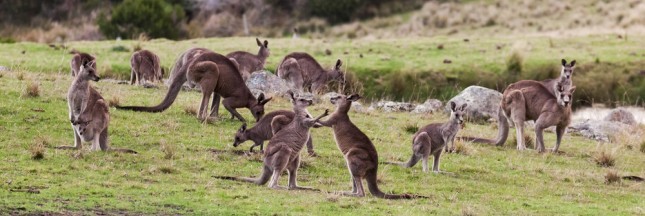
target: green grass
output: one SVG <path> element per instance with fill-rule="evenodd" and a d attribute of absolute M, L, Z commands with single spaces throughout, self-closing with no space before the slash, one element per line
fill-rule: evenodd
<path fill-rule="evenodd" d="M 9 53 L 23 48 L 36 59 L 28 60 L 19 54 L 12 56 L 12 66 L 22 68 L 21 72 L 5 72 L 0 81 L 0 151 L 0 213 L 120 214 L 165 214 L 212 215 L 219 214 L 374 215 L 378 214 L 403 215 L 474 213 L 480 215 L 549 215 L 560 214 L 583 215 L 636 215 L 645 213 L 645 188 L 643 184 L 629 181 L 608 185 L 604 183 L 607 169 L 596 165 L 592 156 L 597 144 L 581 137 L 565 135 L 561 149 L 563 154 L 539 154 L 532 150 L 517 152 L 514 146 L 496 147 L 471 144 L 471 155 L 449 154 L 442 156 L 441 169 L 454 175 L 422 173 L 420 165 L 407 169 L 389 165 L 379 165 L 380 189 L 392 193 L 414 193 L 431 197 L 427 199 L 394 201 L 375 198 L 370 195 L 364 198 L 342 197 L 332 192 L 350 190 L 351 186 L 343 158 L 336 146 L 330 128 L 313 129 L 314 144 L 319 157 L 303 156 L 298 180 L 300 185 L 318 188 L 323 192 L 312 192 L 273 190 L 263 186 L 213 179 L 211 175 L 257 176 L 261 168 L 261 155 L 236 155 L 233 150 L 248 149 L 250 142 L 238 148 L 231 147 L 233 135 L 242 123 L 228 119 L 229 114 L 220 109 L 223 118 L 213 124 L 202 124 L 184 111 L 184 107 L 195 106 L 201 96 L 196 92 L 181 92 L 174 105 L 163 113 L 139 113 L 111 109 L 110 138 L 112 147 L 134 149 L 141 154 L 135 155 L 88 151 L 88 145 L 80 152 L 53 149 L 57 146 L 73 144 L 72 131 L 67 118 L 66 92 L 71 80 L 66 64 L 70 55 L 53 52 L 43 45 L 19 43 L 3 53 Z M 379 161 L 407 160 L 410 155 L 411 134 L 405 128 L 446 120 L 443 114 L 417 115 L 405 113 L 390 114 L 374 112 L 367 114 L 351 113 L 352 120 L 373 140 L 379 153 Z M 95 85 L 105 98 L 119 97 L 121 105 L 158 103 L 165 93 L 165 89 L 147 89 L 101 81 Z M 617 162 L 611 169 L 621 174 L 643 176 L 645 172 L 643 153 L 616 145 Z M 226 39 L 207 40 L 203 43 L 155 41 L 146 43 L 162 55 L 165 66 L 176 52 L 161 44 L 177 44 L 177 51 L 193 45 L 204 45 L 217 50 L 229 50 L 235 43 L 224 43 Z M 127 59 L 127 54 L 106 52 L 112 42 L 80 43 L 74 44 L 98 55 L 101 65 L 124 65 Z M 497 132 L 489 126 L 470 124 L 460 134 L 465 135 L 490 137 Z M 39 97 L 21 97 L 23 88 L 30 82 L 39 82 L 41 92 Z M 290 104 L 284 99 L 276 99 L 267 104 L 267 110 L 288 109 Z M 44 159 L 32 160 L 32 149 L 38 145 L 44 145 Z M 312 115 L 318 115 L 331 106 L 326 103 L 309 108 Z M 548 147 L 554 146 L 554 133 L 545 133 Z M 253 119 L 247 110 L 239 110 L 248 119 Z M 288 44 L 289 40 L 271 40 L 277 44 Z M 323 57 L 323 64 L 331 63 L 331 57 Z M 362 64 L 352 63 L 353 67 L 367 67 Z M 270 65 L 276 64 L 276 57 L 272 57 Z M 7 57 L 3 57 L 1 64 L 7 64 Z M 285 175 L 280 185 L 287 184 Z"/>

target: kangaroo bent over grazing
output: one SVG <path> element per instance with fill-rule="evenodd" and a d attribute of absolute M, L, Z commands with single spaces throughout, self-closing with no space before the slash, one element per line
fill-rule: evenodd
<path fill-rule="evenodd" d="M 212 52 L 206 52 L 195 58 L 189 65 L 187 76 L 188 80 L 199 84 L 203 95 L 198 115 L 199 120 L 204 120 L 207 118 L 208 104 L 211 94 L 214 93 L 211 114 L 212 117 L 217 117 L 218 113 L 220 96 L 225 98 L 222 102 L 225 108 L 235 117 L 243 122 L 247 121 L 234 109 L 245 107 L 249 109 L 257 122 L 264 114 L 264 105 L 273 98 L 265 99 L 263 92 L 256 99 L 245 84 L 234 62 L 222 55 Z"/>
<path fill-rule="evenodd" d="M 263 149 L 263 145 L 264 141 L 269 140 L 273 137 L 273 133 L 271 124 L 274 117 L 279 116 L 285 116 L 289 122 L 294 118 L 295 114 L 293 111 L 283 110 L 278 110 L 266 114 L 252 127 L 247 129 L 246 123 L 243 124 L 240 129 L 236 132 L 234 140 L 233 146 L 236 147 L 248 140 L 254 141 L 254 145 L 250 147 L 250 152 L 253 152 L 253 147 L 260 146 L 261 152 Z M 308 152 L 310 156 L 314 156 L 313 143 L 311 135 L 308 139 L 306 144 Z"/>
<path fill-rule="evenodd" d="M 272 129 L 275 133 L 271 139 L 264 154 L 264 164 L 262 173 L 259 178 L 248 178 L 217 176 L 212 177 L 223 179 L 250 182 L 260 185 L 264 185 L 270 180 L 268 187 L 279 190 L 278 181 L 281 174 L 286 168 L 289 174 L 289 189 L 312 189 L 298 186 L 296 182 L 297 173 L 300 163 L 300 152 L 310 135 L 309 130 L 319 119 L 328 115 L 328 109 L 321 115 L 314 119 L 310 118 L 308 113 L 305 108 L 314 102 L 308 99 L 297 98 L 290 92 L 295 115 L 293 119 L 286 125 L 278 129 Z M 288 121 L 287 117 L 280 115 L 273 118 L 272 122 L 272 126 Z"/>
<path fill-rule="evenodd" d="M 150 107 L 140 106 L 116 106 L 117 109 L 129 110 L 145 112 L 161 112 L 165 110 L 171 106 L 179 93 L 183 84 L 187 81 L 187 76 L 186 76 L 189 64 L 193 60 L 197 57 L 206 52 L 210 52 L 210 50 L 203 48 L 191 48 L 180 55 L 177 59 L 171 70 L 171 73 L 169 79 L 169 88 L 167 93 L 165 97 L 161 103 L 155 106 Z"/>
<path fill-rule="evenodd" d="M 92 67 L 95 71 L 96 70 L 96 66 L 95 57 L 89 54 L 81 52 L 73 52 L 74 54 L 70 62 L 71 72 L 72 77 L 74 77 L 79 73 L 79 69 L 83 62 L 93 62 Z"/>
<path fill-rule="evenodd" d="M 331 81 L 336 80 L 340 82 L 344 82 L 344 73 L 341 71 L 342 61 L 338 59 L 335 66 L 330 70 L 323 69 L 321 65 L 309 54 L 300 52 L 293 52 L 284 57 L 283 61 L 280 64 L 277 69 L 277 75 L 281 78 L 287 80 L 295 88 L 301 91 L 304 89 L 313 92 L 318 92 Z"/>
<path fill-rule="evenodd" d="M 266 62 L 267 57 L 270 55 L 270 51 L 268 47 L 268 41 L 266 40 L 262 43 L 257 37 L 256 39 L 257 44 L 260 48 L 257 55 L 254 55 L 248 52 L 238 51 L 232 52 L 226 55 L 227 57 L 235 59 L 239 65 L 239 71 L 242 76 L 243 80 L 245 81 L 249 78 L 251 73 L 257 71 L 264 69 L 264 66 Z"/>
<path fill-rule="evenodd" d="M 162 80 L 164 72 L 160 65 L 160 61 L 158 56 L 152 52 L 148 50 L 139 50 L 141 51 L 134 52 L 130 60 L 131 64 L 131 80 L 130 84 L 132 85 L 136 83 L 142 85 L 144 81 L 149 81 L 153 82 Z"/>
<path fill-rule="evenodd" d="M 428 158 L 431 153 L 434 157 L 433 168 L 433 172 L 437 173 L 440 172 L 439 167 L 440 157 L 443 151 L 444 147 L 449 147 L 451 150 L 455 148 L 454 143 L 455 136 L 459 130 L 461 125 L 464 121 L 463 118 L 467 104 L 464 104 L 458 107 L 454 102 L 450 102 L 451 110 L 450 119 L 445 123 L 438 123 L 430 124 L 425 126 L 415 133 L 413 138 L 412 155 L 410 159 L 407 163 L 389 162 L 386 163 L 395 164 L 405 167 L 413 167 L 420 159 L 424 160 L 422 164 L 424 173 L 428 171 Z M 452 145 L 448 145 L 449 142 Z"/>
<path fill-rule="evenodd" d="M 347 97 L 343 95 L 331 98 L 331 103 L 336 105 L 336 109 L 326 121 L 320 121 L 319 123 L 324 126 L 333 127 L 334 137 L 338 147 L 344 156 L 348 168 L 352 178 L 353 189 L 352 192 L 346 192 L 343 194 L 348 195 L 362 197 L 365 195 L 363 187 L 362 179 L 366 179 L 369 191 L 376 197 L 388 199 L 410 199 L 418 196 L 407 194 L 396 195 L 390 194 L 386 194 L 379 189 L 377 183 L 378 157 L 377 151 L 369 138 L 357 127 L 351 121 L 348 114 L 352 102 L 361 99 L 359 95 L 354 94 Z"/>

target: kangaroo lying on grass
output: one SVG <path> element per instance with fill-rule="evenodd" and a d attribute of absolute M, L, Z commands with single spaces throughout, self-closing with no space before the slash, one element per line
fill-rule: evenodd
<path fill-rule="evenodd" d="M 338 59 L 333 69 L 329 70 L 323 69 L 321 65 L 309 54 L 300 52 L 293 52 L 284 57 L 284 58 L 277 70 L 277 74 L 279 77 L 288 81 L 292 87 L 300 91 L 307 90 L 310 92 L 319 92 L 326 86 L 328 82 L 335 80 L 342 82 L 344 82 L 344 76 L 342 70 L 341 72 L 342 60 Z"/>
<path fill-rule="evenodd" d="M 421 196 L 406 194 L 397 195 L 391 194 L 386 194 L 379 189 L 377 183 L 378 155 L 375 147 L 367 136 L 358 128 L 351 121 L 348 115 L 352 102 L 361 98 L 355 94 L 348 97 L 344 96 L 338 96 L 330 99 L 331 103 L 336 105 L 336 109 L 326 121 L 320 121 L 320 125 L 332 127 L 337 145 L 344 157 L 352 178 L 353 190 L 350 192 L 343 192 L 344 195 L 356 196 L 361 197 L 365 196 L 362 179 L 366 179 L 369 191 L 376 197 L 388 199 L 409 199 Z"/>
<path fill-rule="evenodd" d="M 517 146 L 518 151 L 526 149 L 523 138 L 524 122 L 528 120 L 535 120 L 536 148 L 539 152 L 544 152 L 545 148 L 543 140 L 543 129 L 556 125 L 556 134 L 557 140 L 552 152 L 557 152 L 566 129 L 571 120 L 571 105 L 573 93 L 577 87 L 568 85 L 567 79 L 560 79 L 556 86 L 555 97 L 549 92 L 549 88 L 543 85 L 540 81 L 524 80 L 511 84 L 505 89 L 498 113 L 498 134 L 495 140 L 467 137 L 464 139 L 482 143 L 488 143 L 502 146 L 508 137 L 509 127 L 507 120 L 509 117 L 516 126 Z"/>
<path fill-rule="evenodd" d="M 467 104 L 463 104 L 459 108 L 454 102 L 450 102 L 451 110 L 450 119 L 445 123 L 437 123 L 426 125 L 414 134 L 412 150 L 412 155 L 410 159 L 407 163 L 391 162 L 387 162 L 387 163 L 399 165 L 405 167 L 413 167 L 420 159 L 424 159 L 422 164 L 424 173 L 428 171 L 428 158 L 431 153 L 434 157 L 433 168 L 433 172 L 437 173 L 440 172 L 439 167 L 440 157 L 445 146 L 454 151 L 454 139 L 463 122 L 463 118 Z M 449 147 L 448 142 L 452 144 Z"/>
<path fill-rule="evenodd" d="M 79 73 L 79 69 L 83 62 L 92 62 L 91 67 L 95 70 L 96 70 L 96 66 L 95 57 L 89 54 L 81 52 L 75 51 L 73 51 L 74 56 L 72 58 L 70 64 L 72 77 L 74 77 Z"/>
<path fill-rule="evenodd" d="M 136 83 L 143 86 L 143 82 L 148 81 L 154 82 L 157 81 L 161 81 L 163 78 L 164 72 L 160 65 L 160 61 L 158 56 L 152 52 L 148 50 L 141 50 L 134 53 L 133 54 L 130 60 L 131 64 L 131 80 L 130 84 L 132 85 Z"/>
<path fill-rule="evenodd" d="M 234 109 L 244 107 L 249 109 L 257 122 L 264 114 L 264 105 L 273 98 L 265 99 L 263 92 L 256 99 L 246 85 L 238 71 L 236 64 L 228 58 L 222 55 L 212 52 L 206 52 L 197 57 L 189 64 L 187 76 L 189 81 L 195 82 L 200 85 L 203 96 L 200 106 L 198 117 L 201 121 L 207 119 L 208 104 L 211 94 L 215 93 L 210 116 L 217 117 L 218 113 L 220 96 L 224 97 L 223 104 L 226 109 L 231 113 L 233 117 L 237 117 L 242 123 L 247 121 Z"/>
<path fill-rule="evenodd" d="M 161 103 L 157 105 L 152 107 L 138 106 L 116 106 L 117 109 L 129 110 L 145 112 L 162 112 L 171 106 L 179 93 L 183 84 L 187 81 L 187 76 L 186 76 L 189 64 L 193 60 L 197 57 L 206 52 L 211 52 L 210 50 L 203 48 L 191 48 L 180 55 L 177 59 L 174 65 L 171 70 L 171 73 L 169 79 L 169 88 L 167 93 L 165 97 Z M 191 87 L 195 87 L 191 83 Z"/>
<path fill-rule="evenodd" d="M 253 152 L 253 148 L 260 145 L 260 150 L 263 151 L 263 145 L 264 141 L 269 140 L 273 137 L 273 133 L 271 123 L 274 117 L 282 115 L 289 119 L 290 122 L 294 118 L 295 114 L 293 111 L 283 110 L 278 110 L 266 114 L 252 127 L 248 129 L 246 123 L 243 124 L 240 129 L 236 132 L 233 145 L 235 148 L 247 140 L 251 140 L 255 143 L 250 148 L 249 152 Z M 306 144 L 308 152 L 311 157 L 316 155 L 313 149 L 312 138 L 310 135 Z"/>
<path fill-rule="evenodd" d="M 82 146 L 82 142 L 92 142 L 91 150 L 116 151 L 136 154 L 137 152 L 127 149 L 110 149 L 108 138 L 109 112 L 109 108 L 101 95 L 93 88 L 89 84 L 89 80 L 98 81 L 99 79 L 95 71 L 91 66 L 93 63 L 85 61 L 80 68 L 79 72 L 69 89 L 67 98 L 68 98 L 69 117 L 74 131 L 74 146 L 59 146 L 58 149 L 80 149 Z"/>
<path fill-rule="evenodd" d="M 281 115 L 274 117 L 271 124 L 273 129 L 274 134 L 270 141 L 264 154 L 264 164 L 262 173 L 259 178 L 228 177 L 226 176 L 212 176 L 216 178 L 254 183 L 260 185 L 265 185 L 271 178 L 268 188 L 279 189 L 283 188 L 278 185 L 278 179 L 285 168 L 289 174 L 288 189 L 293 189 L 316 190 L 311 188 L 298 186 L 296 182 L 297 170 L 300 164 L 300 152 L 310 135 L 309 130 L 319 119 L 328 115 L 328 109 L 321 115 L 314 119 L 310 118 L 306 108 L 312 104 L 312 100 L 300 98 L 296 98 L 292 92 L 290 92 L 295 115 L 292 121 L 285 116 Z M 284 122 L 289 122 L 286 126 Z"/>
<path fill-rule="evenodd" d="M 239 65 L 239 71 L 242 76 L 243 80 L 245 81 L 249 78 L 251 73 L 257 71 L 264 69 L 264 67 L 266 60 L 270 53 L 268 46 L 268 41 L 266 40 L 262 43 L 257 37 L 256 39 L 257 44 L 260 48 L 257 55 L 252 54 L 248 52 L 238 51 L 232 52 L 226 55 L 227 57 L 235 59 Z"/>

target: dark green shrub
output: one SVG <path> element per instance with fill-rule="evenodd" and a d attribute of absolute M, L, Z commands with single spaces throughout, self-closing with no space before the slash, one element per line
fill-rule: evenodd
<path fill-rule="evenodd" d="M 514 82 L 518 80 L 520 75 L 522 72 L 522 64 L 523 60 L 521 55 L 517 52 L 513 52 L 509 57 L 507 60 L 507 66 L 506 70 L 507 80 L 511 82 Z"/>
<path fill-rule="evenodd" d="M 177 39 L 181 36 L 180 32 L 181 24 L 185 17 L 184 9 L 178 4 L 171 4 L 163 0 L 125 0 L 114 8 L 110 18 L 103 16 L 99 17 L 98 21 L 99 29 L 106 37 L 111 38 L 121 37 L 127 39 L 136 38 L 143 33 L 152 38 L 160 38 Z"/>
<path fill-rule="evenodd" d="M 350 21 L 352 15 L 356 10 L 361 5 L 367 1 L 365 0 L 337 0 L 333 1 L 325 0 L 309 0 L 307 3 L 307 8 L 312 16 L 316 16 L 324 18 L 328 21 L 333 24 L 337 23 Z"/>

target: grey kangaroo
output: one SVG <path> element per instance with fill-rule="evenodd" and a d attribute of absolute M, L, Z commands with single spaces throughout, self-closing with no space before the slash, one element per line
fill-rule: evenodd
<path fill-rule="evenodd" d="M 300 52 L 294 52 L 286 55 L 278 67 L 277 73 L 280 78 L 287 80 L 291 87 L 300 91 L 306 90 L 312 92 L 319 93 L 328 83 L 328 82 L 336 80 L 340 82 L 344 82 L 344 72 L 341 70 L 342 62 L 339 58 L 334 67 L 329 70 L 323 69 L 321 65 L 309 54 Z"/>
<path fill-rule="evenodd" d="M 257 71 L 264 69 L 267 57 L 270 55 L 270 51 L 268 47 L 268 41 L 266 40 L 262 43 L 257 37 L 256 39 L 257 44 L 260 48 L 257 55 L 252 54 L 248 52 L 238 51 L 232 52 L 226 55 L 227 57 L 235 59 L 239 65 L 239 71 L 245 82 L 249 78 L 251 73 Z"/>
<path fill-rule="evenodd" d="M 465 103 L 458 107 L 454 102 L 450 102 L 451 110 L 450 119 L 445 123 L 434 123 L 425 126 L 415 133 L 413 137 L 412 154 L 411 158 L 407 163 L 391 162 L 387 162 L 387 163 L 399 165 L 405 167 L 413 167 L 420 159 L 424 160 L 422 164 L 424 172 L 428 172 L 428 159 L 430 154 L 432 154 L 434 158 L 433 167 L 433 172 L 437 173 L 440 172 L 439 167 L 440 158 L 443 151 L 444 147 L 454 150 L 454 140 L 456 135 L 464 121 L 463 118 L 467 104 Z M 449 142 L 452 145 L 448 145 Z"/>
<path fill-rule="evenodd" d="M 300 163 L 300 156 L 299 154 L 309 137 L 309 130 L 319 119 L 328 115 L 328 109 L 321 115 L 314 119 L 310 118 L 306 108 L 312 104 L 312 100 L 301 98 L 296 98 L 292 92 L 290 92 L 295 116 L 291 121 L 286 117 L 281 115 L 274 117 L 271 124 L 273 129 L 274 134 L 270 141 L 264 154 L 264 163 L 262 173 L 259 178 L 228 177 L 226 176 L 212 176 L 216 178 L 254 183 L 258 185 L 263 185 L 270 181 L 267 187 L 275 189 L 280 189 L 284 188 L 278 185 L 278 181 L 281 174 L 286 169 L 289 174 L 288 189 L 315 190 L 311 188 L 298 186 L 296 182 L 297 173 Z M 285 126 L 284 122 L 289 122 Z M 280 128 L 279 125 L 284 125 Z"/>
<path fill-rule="evenodd" d="M 573 86 L 572 80 L 572 76 L 575 68 L 576 60 L 571 61 L 568 65 L 566 59 L 562 59 L 561 61 L 562 65 L 560 77 L 553 79 L 549 79 L 541 81 L 541 82 L 549 91 L 552 95 L 556 96 L 558 84 L 562 85 L 565 88 L 569 88 L 572 84 Z"/>
<path fill-rule="evenodd" d="M 355 125 L 351 121 L 348 115 L 352 102 L 361 98 L 355 94 L 348 97 L 343 95 L 331 98 L 331 103 L 336 105 L 336 109 L 326 121 L 319 121 L 321 125 L 333 128 L 334 136 L 336 142 L 346 161 L 347 166 L 351 176 L 353 188 L 352 192 L 343 192 L 344 195 L 356 196 L 361 197 L 365 196 L 362 179 L 366 179 L 369 191 L 376 197 L 388 199 L 407 199 L 416 198 L 421 196 L 406 194 L 395 195 L 382 192 L 378 187 L 377 183 L 378 155 L 374 145 L 368 137 Z"/>
<path fill-rule="evenodd" d="M 282 115 L 289 119 L 290 122 L 294 118 L 295 114 L 293 111 L 285 110 L 277 110 L 266 114 L 252 127 L 247 129 L 247 124 L 245 123 L 238 129 L 235 135 L 234 140 L 233 146 L 236 147 L 248 140 L 254 141 L 254 145 L 250 147 L 250 152 L 253 152 L 253 149 L 257 146 L 259 146 L 261 151 L 263 151 L 263 147 L 264 141 L 269 140 L 273 137 L 273 133 L 271 123 L 274 117 Z M 311 135 L 308 139 L 306 144 L 309 156 L 314 156 L 316 155 L 313 148 L 313 143 Z"/>
<path fill-rule="evenodd" d="M 136 83 L 140 85 L 147 81 L 153 82 L 162 80 L 164 72 L 160 65 L 160 61 L 158 56 L 152 52 L 148 50 L 139 50 L 141 51 L 134 52 L 130 60 L 131 64 L 131 75 L 130 84 L 132 85 Z"/>
<path fill-rule="evenodd" d="M 92 142 L 91 150 L 116 151 L 130 153 L 137 153 L 135 151 L 127 149 L 110 149 L 108 137 L 109 113 L 109 108 L 103 98 L 95 89 L 90 86 L 89 81 L 98 81 L 99 79 L 91 65 L 93 63 L 85 61 L 80 68 L 79 72 L 69 89 L 67 98 L 68 100 L 69 116 L 74 132 L 74 146 L 59 146 L 58 149 L 80 149 L 82 146 L 82 142 Z"/>
<path fill-rule="evenodd" d="M 72 77 L 74 77 L 79 73 L 79 69 L 83 62 L 94 62 L 90 65 L 95 71 L 96 69 L 96 64 L 95 57 L 89 54 L 81 52 L 75 51 L 71 52 L 74 54 L 70 62 L 71 72 Z"/>

